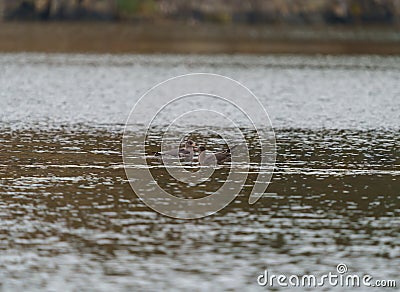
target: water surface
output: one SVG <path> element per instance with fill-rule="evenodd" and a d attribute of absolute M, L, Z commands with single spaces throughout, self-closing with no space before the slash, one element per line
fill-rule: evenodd
<path fill-rule="evenodd" d="M 399 224 L 400 158 L 399 118 L 400 108 L 400 59 L 396 57 L 336 57 L 160 56 L 139 56 L 2 54 L 0 58 L 0 142 L 0 205 L 0 248 L 0 280 L 5 291 L 36 290 L 80 290 L 84 291 L 167 290 L 267 290 L 257 287 L 256 277 L 267 267 L 277 273 L 298 274 L 335 272 L 337 263 L 344 262 L 353 273 L 369 273 L 377 279 L 398 279 L 400 250 Z M 268 193 L 255 205 L 247 205 L 248 195 L 257 172 L 257 144 L 250 129 L 243 129 L 247 142 L 254 147 L 250 154 L 253 160 L 244 190 L 233 203 L 213 216 L 189 221 L 173 219 L 157 214 L 142 203 L 130 188 L 122 165 L 121 146 L 124 123 L 132 106 L 142 93 L 158 82 L 186 72 L 213 72 L 227 75 L 240 81 L 253 90 L 265 105 L 275 128 L 277 143 L 277 164 Z M 207 185 L 187 187 L 164 175 L 165 170 L 155 159 L 151 164 L 152 170 L 164 186 L 183 196 L 200 193 L 223 182 L 227 168 L 218 169 Z M 153 134 L 147 150 L 149 155 L 158 149 L 163 130 L 161 125 Z M 220 150 L 223 146 L 214 136 L 209 150 Z M 198 135 L 194 137 L 201 143 L 211 138 Z"/>

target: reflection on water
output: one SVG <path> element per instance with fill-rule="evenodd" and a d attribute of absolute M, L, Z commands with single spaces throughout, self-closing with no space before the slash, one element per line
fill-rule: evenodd
<path fill-rule="evenodd" d="M 277 166 L 267 195 L 251 207 L 247 202 L 248 191 L 258 170 L 255 165 L 250 168 L 248 181 L 242 194 L 225 209 L 210 217 L 187 221 L 171 219 L 160 215 L 147 208 L 135 195 L 127 182 L 122 163 L 121 152 L 122 127 L 104 128 L 76 127 L 50 130 L 1 128 L 0 138 L 2 146 L 0 165 L 1 219 L 0 231 L 2 256 L 0 263 L 0 276 L 4 290 L 38 289 L 105 290 L 209 289 L 256 290 L 256 277 L 267 267 L 279 273 L 298 274 L 335 271 L 335 266 L 340 262 L 345 262 L 351 271 L 370 274 L 377 278 L 397 279 L 400 253 L 399 244 L 400 138 L 396 130 L 323 130 L 277 129 Z M 154 160 L 151 165 L 160 183 L 185 195 L 201 190 L 204 186 L 183 187 L 169 178 L 161 176 L 164 167 Z M 216 172 L 211 180 L 218 184 L 225 176 L 227 168 L 223 167 Z M 148 147 L 149 154 L 158 150 L 155 143 Z M 257 160 L 257 150 L 250 155 Z"/>
<path fill-rule="evenodd" d="M 284 128 L 293 127 L 305 129 L 313 128 L 360 129 L 399 128 L 400 98 L 400 56 L 388 57 L 368 56 L 356 57 L 312 56 L 203 56 L 127 55 L 56 55 L 34 54 L 0 54 L 0 121 L 8 126 L 29 127 L 36 123 L 47 128 L 51 123 L 69 125 L 79 123 L 98 125 L 124 125 L 130 110 L 141 95 L 155 85 L 169 78 L 187 73 L 200 72 L 218 73 L 232 78 L 241 82 L 257 95 L 266 108 L 274 127 Z M 218 111 L 221 107 L 217 104 L 214 110 Z M 236 115 L 232 119 L 237 122 Z"/>

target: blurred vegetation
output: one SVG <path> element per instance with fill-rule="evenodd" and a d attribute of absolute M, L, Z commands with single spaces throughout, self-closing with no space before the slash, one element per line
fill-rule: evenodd
<path fill-rule="evenodd" d="M 156 20 L 163 19 L 196 22 L 239 23 L 259 24 L 266 23 L 305 24 L 396 24 L 400 24 L 400 0 L 267 0 L 204 0 L 200 1 L 192 0 L 0 0 L 0 15 L 2 19 L 9 20 L 138 20 Z"/>
<path fill-rule="evenodd" d="M 117 9 L 116 13 L 118 18 L 131 18 L 136 16 L 149 17 L 155 16 L 157 13 L 157 6 L 154 0 L 117 0 Z"/>

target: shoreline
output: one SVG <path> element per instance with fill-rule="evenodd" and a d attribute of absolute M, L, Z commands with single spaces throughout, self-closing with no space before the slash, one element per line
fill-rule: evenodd
<path fill-rule="evenodd" d="M 343 26 L 309 27 L 278 26 L 274 25 L 268 26 L 232 25 L 174 23 L 146 23 L 124 22 L 118 23 L 96 22 L 1 22 L 0 27 L 0 52 L 33 52 L 56 53 L 145 53 L 190 54 L 314 54 L 347 55 L 361 54 L 400 55 L 400 29 L 393 27 L 347 27 Z"/>

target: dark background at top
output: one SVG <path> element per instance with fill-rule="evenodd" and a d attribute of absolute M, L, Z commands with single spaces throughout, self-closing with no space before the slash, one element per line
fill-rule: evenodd
<path fill-rule="evenodd" d="M 252 0 L 245 1 L 239 0 L 207 0 L 203 1 L 187 0 L 0 0 L 0 11 L 2 20 L 93 20 L 116 21 L 124 20 L 139 21 L 148 21 L 171 20 L 195 22 L 265 24 L 319 25 L 324 24 L 336 24 L 359 25 L 371 24 L 376 25 L 398 25 L 400 21 L 400 1 L 396 0 Z"/>

